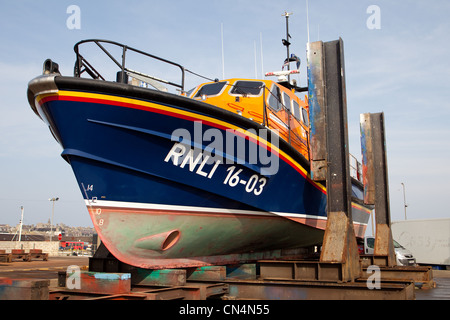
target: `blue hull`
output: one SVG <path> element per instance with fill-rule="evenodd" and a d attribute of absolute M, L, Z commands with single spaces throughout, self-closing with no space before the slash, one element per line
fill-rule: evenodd
<path fill-rule="evenodd" d="M 111 252 L 124 262 L 140 266 L 167 267 L 168 263 L 154 262 L 166 259 L 183 259 L 172 265 L 183 266 L 200 265 L 191 261 L 210 261 L 199 258 L 233 254 L 255 250 L 267 250 L 308 246 L 321 243 L 326 221 L 326 188 L 309 179 L 305 160 L 283 141 L 277 141 L 274 137 L 243 135 L 237 129 L 253 133 L 265 129 L 254 122 L 215 107 L 186 98 L 150 90 L 115 84 L 106 84 L 84 79 L 56 78 L 58 93 L 38 95 L 35 111 L 50 127 L 55 137 L 63 148 L 62 155 L 71 165 L 97 231 Z M 213 234 L 222 228 L 224 237 L 208 250 L 191 245 L 193 236 L 192 225 L 204 227 L 207 222 Z M 353 215 L 357 235 L 363 235 L 369 216 L 367 208 L 354 204 Z M 210 133 L 233 138 L 235 145 L 222 147 L 205 138 Z M 277 160 L 276 172 L 268 170 L 267 158 Z M 133 233 L 133 222 L 137 231 L 144 224 L 148 224 L 147 230 Z M 250 150 L 257 151 L 260 156 L 253 160 Z M 240 243 L 234 240 L 241 234 Z M 236 229 L 237 220 L 242 229 Z M 361 191 L 355 188 L 355 195 Z M 159 227 L 149 226 L 156 223 Z"/>

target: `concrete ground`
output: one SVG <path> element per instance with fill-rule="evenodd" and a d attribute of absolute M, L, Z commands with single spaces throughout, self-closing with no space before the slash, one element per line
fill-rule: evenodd
<path fill-rule="evenodd" d="M 65 271 L 69 266 L 74 265 L 78 266 L 82 270 L 88 268 L 89 261 L 89 257 L 67 256 L 65 257 L 49 257 L 48 261 L 38 260 L 33 260 L 29 262 L 19 260 L 15 260 L 10 263 L 4 262 L 0 262 L 0 278 L 4 277 L 14 279 L 40 279 L 51 280 L 50 285 L 52 287 L 57 285 L 58 271 Z"/>
<path fill-rule="evenodd" d="M 12 279 L 43 279 L 50 280 L 50 288 L 55 288 L 57 285 L 58 271 L 65 271 L 70 266 L 76 265 L 82 270 L 88 270 L 89 257 L 67 256 L 65 257 L 49 257 L 48 261 L 36 260 L 28 262 L 17 260 L 10 263 L 0 262 L 0 278 L 4 277 Z M 431 289 L 419 289 L 415 290 L 415 294 L 416 300 L 450 300 L 450 270 L 433 270 L 433 278 L 436 283 L 436 287 Z"/>
<path fill-rule="evenodd" d="M 415 290 L 416 300 L 450 300 L 450 270 L 433 270 L 433 278 L 436 283 L 436 287 L 431 289 L 425 289 Z"/>

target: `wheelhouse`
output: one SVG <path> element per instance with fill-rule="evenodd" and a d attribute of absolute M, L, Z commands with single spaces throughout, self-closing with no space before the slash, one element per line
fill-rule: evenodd
<path fill-rule="evenodd" d="M 309 160 L 308 149 L 309 120 L 307 99 L 306 95 L 303 100 L 295 94 L 295 92 L 271 80 L 229 79 L 227 80 L 205 83 L 195 88 L 188 93 L 188 97 L 204 102 L 240 115 L 263 125 L 270 129 L 277 131 L 280 137 L 289 143 Z"/>

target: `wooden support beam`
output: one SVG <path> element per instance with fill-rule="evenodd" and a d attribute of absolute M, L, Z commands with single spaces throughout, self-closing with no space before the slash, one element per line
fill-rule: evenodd
<path fill-rule="evenodd" d="M 361 272 L 359 257 L 351 212 L 351 180 L 349 168 L 349 151 L 347 121 L 347 110 L 343 40 L 338 40 L 324 43 L 319 41 L 309 45 L 308 52 L 308 74 L 311 127 L 310 149 L 311 159 L 311 175 L 314 180 L 322 180 L 326 176 L 327 196 L 327 223 L 320 260 L 321 262 L 342 263 L 343 281 L 353 281 L 359 277 Z"/>
<path fill-rule="evenodd" d="M 21 279 L 0 278 L 0 300 L 49 300 L 49 286 L 50 280 L 43 280 Z"/>
<path fill-rule="evenodd" d="M 363 160 L 364 201 L 367 204 L 375 204 L 376 233 L 375 238 L 374 254 L 380 256 L 387 256 L 388 262 L 388 266 L 396 266 L 396 261 L 391 226 L 389 198 L 388 176 L 386 146 L 385 136 L 384 113 L 378 113 L 372 114 L 368 113 L 360 115 L 361 141 Z"/>
<path fill-rule="evenodd" d="M 308 43 L 308 84 L 310 123 L 310 158 L 311 178 L 315 181 L 326 181 L 327 159 L 326 128 L 325 124 L 326 118 L 326 90 L 324 68 L 325 61 L 324 52 L 324 45 L 322 41 L 316 41 L 318 42 Z"/>

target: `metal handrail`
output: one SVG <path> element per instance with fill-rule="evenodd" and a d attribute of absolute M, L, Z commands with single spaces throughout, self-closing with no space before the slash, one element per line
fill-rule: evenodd
<path fill-rule="evenodd" d="M 285 106 L 282 100 L 278 99 L 278 97 L 274 94 L 272 92 L 268 87 L 264 85 L 264 88 L 279 101 L 282 107 L 288 115 L 288 124 L 286 124 L 284 120 L 279 117 L 276 113 L 272 113 L 275 117 L 284 123 L 288 126 L 289 135 L 289 139 L 288 143 L 291 144 L 291 132 L 299 141 L 303 140 L 303 138 L 299 136 L 294 132 L 291 131 L 291 119 L 294 118 L 300 125 L 303 129 L 303 127 L 300 121 L 294 116 L 293 115 L 290 109 Z M 269 118 L 267 114 L 266 98 L 264 93 L 263 118 L 265 113 L 267 122 L 267 126 L 269 126 Z M 306 145 L 306 148 L 309 149 L 308 145 Z M 269 106 L 269 107 L 273 109 L 273 108 Z M 265 89 L 264 92 L 265 94 Z M 307 143 L 308 144 L 308 140 Z"/>
<path fill-rule="evenodd" d="M 167 84 L 179 88 L 184 93 L 185 79 L 185 73 L 188 72 L 206 79 L 213 80 L 197 74 L 185 68 L 181 65 L 174 62 L 128 46 L 114 41 L 99 39 L 87 39 L 78 42 L 75 44 L 74 49 L 76 56 L 76 62 L 74 68 L 74 77 L 80 77 L 85 72 L 90 75 L 93 79 L 97 79 L 106 80 L 88 61 L 85 57 L 80 54 L 80 46 L 89 43 L 93 43 L 105 53 L 117 66 L 120 70 L 122 76 L 117 79 L 117 82 L 126 83 L 125 73 L 139 74 L 152 80 Z M 148 75 L 126 68 L 126 54 L 128 50 L 145 56 L 180 68 L 181 72 L 181 84 L 172 82 Z M 299 136 L 290 130 L 292 118 L 301 123 L 284 104 L 279 98 L 274 95 L 268 87 L 263 84 L 263 124 L 269 127 L 269 119 L 267 109 L 265 89 L 278 100 L 284 109 L 288 116 L 288 123 L 286 124 L 284 120 L 279 117 L 276 113 L 272 114 L 288 126 L 289 135 L 289 139 L 288 143 L 291 144 L 291 133 L 299 140 L 304 140 Z M 120 62 L 101 44 L 110 44 L 122 48 L 122 61 Z M 308 138 L 306 143 L 308 144 Z M 306 147 L 308 150 L 308 145 Z"/>
<path fill-rule="evenodd" d="M 179 64 L 159 57 L 114 41 L 97 39 L 89 39 L 83 40 L 75 44 L 74 49 L 76 56 L 76 61 L 74 69 L 74 77 L 80 77 L 82 73 L 86 72 L 94 79 L 99 79 L 106 80 L 80 53 L 79 50 L 80 45 L 87 43 L 94 43 L 117 65 L 120 69 L 122 73 L 122 77 L 120 78 L 120 82 L 125 83 L 125 77 L 123 76 L 128 69 L 126 67 L 126 52 L 131 51 L 160 61 L 180 68 L 182 74 L 181 77 L 181 84 L 163 80 L 155 77 L 147 76 L 154 80 L 174 86 L 184 91 L 185 81 L 185 68 Z M 111 44 L 122 48 L 122 61 L 120 62 L 116 60 L 113 56 L 102 44 L 103 43 Z"/>

